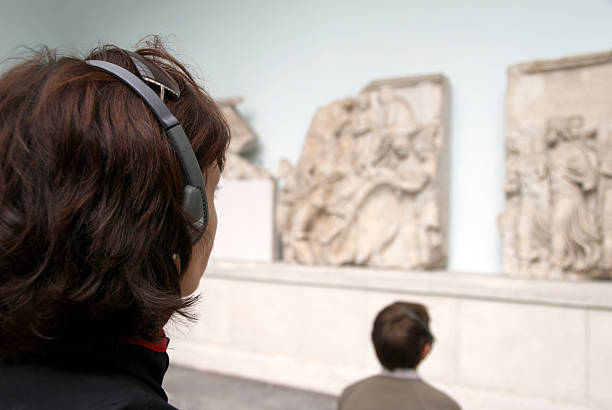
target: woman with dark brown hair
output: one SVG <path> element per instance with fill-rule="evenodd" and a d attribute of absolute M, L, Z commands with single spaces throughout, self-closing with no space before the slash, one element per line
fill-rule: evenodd
<path fill-rule="evenodd" d="M 0 77 L 0 330 L 0 408 L 39 409 L 82 409 L 87 408 L 154 409 L 171 408 L 161 384 L 168 362 L 163 328 L 173 314 L 190 317 L 187 309 L 197 300 L 192 296 L 205 269 L 212 247 L 217 226 L 214 198 L 229 141 L 229 129 L 217 105 L 194 80 L 185 67 L 172 57 L 155 36 L 134 53 L 110 45 L 93 50 L 85 59 L 57 55 L 46 49 L 12 67 Z M 159 96 L 153 103 L 120 77 L 128 76 Z M 158 114 L 159 102 L 170 110 L 165 117 Z M 198 208 L 201 215 L 199 223 L 191 211 Z M 169 118 L 180 123 L 166 126 Z M 176 136 L 181 124 L 184 134 Z"/>

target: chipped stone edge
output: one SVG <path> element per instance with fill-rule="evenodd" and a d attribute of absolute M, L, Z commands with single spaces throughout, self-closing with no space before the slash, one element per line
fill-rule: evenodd
<path fill-rule="evenodd" d="M 559 70 L 564 70 L 580 68 L 589 66 L 605 64 L 612 62 L 612 50 L 610 51 L 577 55 L 570 56 L 558 59 L 544 60 L 539 60 L 528 62 L 520 63 L 513 65 L 508 68 L 508 75 L 533 74 Z"/>
<path fill-rule="evenodd" d="M 411 87 L 423 82 L 429 82 L 441 84 L 445 86 L 449 82 L 443 74 L 437 73 L 439 74 L 430 74 L 411 76 L 399 77 L 377 80 L 372 81 L 362 89 L 360 93 L 369 92 L 379 89 L 384 86 L 395 88 Z"/>
<path fill-rule="evenodd" d="M 240 156 L 247 155 L 253 151 L 257 146 L 259 142 L 259 137 L 248 122 L 236 107 L 236 106 L 244 101 L 244 98 L 240 96 L 233 96 L 231 97 L 221 98 L 214 101 L 222 108 L 230 108 L 234 113 L 242 122 L 247 129 L 255 138 L 248 143 L 243 146 L 241 150 L 235 152 Z"/>

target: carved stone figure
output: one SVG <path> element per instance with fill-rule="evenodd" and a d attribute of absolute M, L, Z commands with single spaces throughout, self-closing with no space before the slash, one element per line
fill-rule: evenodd
<path fill-rule="evenodd" d="M 579 279 L 611 276 L 612 258 L 612 160 L 609 130 L 612 123 L 612 102 L 608 99 L 612 92 L 612 52 L 515 65 L 509 69 L 507 103 L 506 180 L 504 189 L 506 194 L 506 209 L 498 220 L 503 242 L 504 269 L 506 273 L 530 277 Z"/>
<path fill-rule="evenodd" d="M 443 75 L 432 75 L 371 82 L 357 97 L 338 100 L 318 110 L 309 129 L 299 162 L 294 168 L 285 160 L 281 165 L 278 176 L 285 178 L 277 207 L 277 225 L 281 236 L 284 260 L 306 264 L 339 265 L 360 265 L 417 269 L 439 268 L 445 266 L 447 251 L 447 124 L 447 87 Z"/>
<path fill-rule="evenodd" d="M 219 104 L 231 130 L 231 141 L 227 156 L 225 167 L 223 173 L 223 177 L 229 179 L 272 179 L 272 175 L 268 171 L 261 167 L 254 164 L 244 157 L 253 151 L 257 146 L 257 137 L 237 110 L 236 107 L 243 99 L 239 97 L 224 99 L 217 101 Z"/>
<path fill-rule="evenodd" d="M 548 170 L 544 148 L 537 137 L 529 138 L 517 134 L 509 135 L 506 146 L 507 154 L 507 165 L 506 182 L 504 186 L 507 201 L 506 211 L 498 218 L 504 241 L 504 264 L 507 271 L 512 271 L 524 276 L 534 276 L 543 275 L 549 270 L 548 255 L 548 229 L 549 205 Z"/>
<path fill-rule="evenodd" d="M 600 152 L 600 160 L 599 169 L 600 173 L 598 210 L 600 216 L 602 239 L 602 253 L 601 268 L 605 271 L 612 272 L 612 216 L 612 187 L 612 147 L 611 143 L 612 131 L 611 127 L 607 140 L 604 144 Z"/>
<path fill-rule="evenodd" d="M 595 204 L 598 175 L 596 152 L 587 145 L 589 139 L 595 136 L 597 132 L 583 133 L 584 118 L 580 116 L 571 116 L 566 118 L 549 120 L 548 129 L 549 155 L 551 203 L 551 266 L 554 274 L 562 276 L 562 272 L 566 271 L 587 273 L 596 269 L 601 255 L 599 230 L 597 225 Z"/>

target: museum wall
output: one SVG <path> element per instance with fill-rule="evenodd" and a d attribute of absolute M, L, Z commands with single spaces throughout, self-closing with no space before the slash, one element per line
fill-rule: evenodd
<path fill-rule="evenodd" d="M 66 16 L 62 8 L 51 2 L 40 0 L 32 0 L 27 2 L 12 0 L 0 0 L 0 61 L 3 61 L 6 57 L 15 55 L 19 46 L 23 45 L 31 47 L 40 44 L 45 44 L 51 47 L 72 46 L 66 35 Z"/>
<path fill-rule="evenodd" d="M 372 80 L 443 73 L 449 92 L 448 150 L 450 157 L 448 263 L 446 272 L 317 267 L 272 263 L 261 255 L 273 255 L 273 182 L 259 180 L 247 186 L 240 181 L 229 181 L 219 194 L 220 230 L 211 265 L 203 282 L 199 325 L 177 330 L 172 355 L 175 363 L 337 394 L 346 383 L 378 369 L 366 340 L 373 314 L 386 303 L 400 298 L 425 302 L 432 310 L 434 332 L 441 340 L 423 374 L 435 382 L 575 404 L 612 407 L 612 399 L 606 382 L 612 358 L 609 352 L 612 284 L 598 281 L 565 282 L 517 279 L 472 273 L 502 273 L 502 249 L 497 220 L 505 208 L 507 68 L 521 62 L 612 50 L 612 0 L 509 2 L 435 0 L 421 3 L 400 1 L 359 2 L 342 0 L 332 2 L 146 1 L 33 0 L 26 2 L 0 0 L 0 59 L 14 52 L 16 45 L 46 44 L 85 51 L 103 40 L 128 48 L 147 33 L 167 35 L 170 46 L 203 76 L 205 86 L 215 98 L 244 97 L 236 108 L 259 138 L 260 148 L 255 160 L 274 174 L 282 157 L 296 163 L 317 110 L 343 98 L 357 98 Z M 239 208 L 249 186 L 269 200 L 256 203 L 257 221 Z M 224 260 L 227 251 L 241 251 L 242 262 Z M 239 242 L 223 235 L 249 227 Z M 256 255 L 241 250 L 245 243 L 256 243 Z M 321 344 L 328 329 L 335 329 L 331 343 Z M 265 234 L 265 241 L 250 240 L 252 233 Z M 359 340 L 347 349 L 336 341 Z M 522 360 L 534 364 L 526 376 Z M 230 211 L 244 218 L 223 218 Z"/>
<path fill-rule="evenodd" d="M 610 0 L 568 1 L 461 2 L 451 1 L 411 2 L 398 1 L 358 2 L 345 0 L 328 2 L 151 1 L 38 1 L 20 2 L 3 0 L 0 54 L 4 56 L 16 45 L 45 43 L 87 49 L 102 39 L 128 47 L 146 33 L 170 34 L 173 47 L 189 57 L 188 63 L 199 67 L 208 88 L 214 97 L 243 96 L 246 100 L 238 107 L 261 139 L 260 162 L 274 173 L 280 159 L 286 157 L 296 163 L 310 122 L 317 108 L 333 100 L 355 94 L 373 79 L 425 73 L 444 73 L 450 82 L 451 100 L 450 145 L 450 175 L 449 270 L 494 273 L 502 271 L 500 238 L 495 220 L 504 207 L 504 101 L 507 66 L 520 62 L 610 49 L 612 4 Z"/>
<path fill-rule="evenodd" d="M 464 409 L 520 409 L 591 410 L 612 408 L 612 391 L 609 387 L 609 376 L 612 365 L 612 298 L 612 283 L 597 281 L 549 281 L 515 278 L 499 275 L 460 274 L 440 271 L 414 272 L 386 269 L 295 265 L 290 263 L 212 262 L 200 288 L 203 297 L 197 308 L 200 321 L 187 327 L 179 320 L 166 328 L 172 340 L 171 359 L 174 364 L 338 395 L 349 382 L 380 372 L 369 336 L 374 316 L 385 306 L 400 299 L 426 304 L 431 316 L 431 329 L 436 338 L 432 354 L 418 368 L 425 379 L 452 395 Z M 509 406 L 506 399 L 510 396 L 519 402 Z M 487 398 L 490 393 L 502 394 L 494 397 Z"/>

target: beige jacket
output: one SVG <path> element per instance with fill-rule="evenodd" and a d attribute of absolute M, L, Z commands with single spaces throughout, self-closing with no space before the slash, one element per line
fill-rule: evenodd
<path fill-rule="evenodd" d="M 460 410 L 459 405 L 451 398 L 444 393 L 427 384 L 419 378 L 394 377 L 390 375 L 378 375 L 360 381 L 347 387 L 340 396 L 338 403 L 338 410 Z"/>

